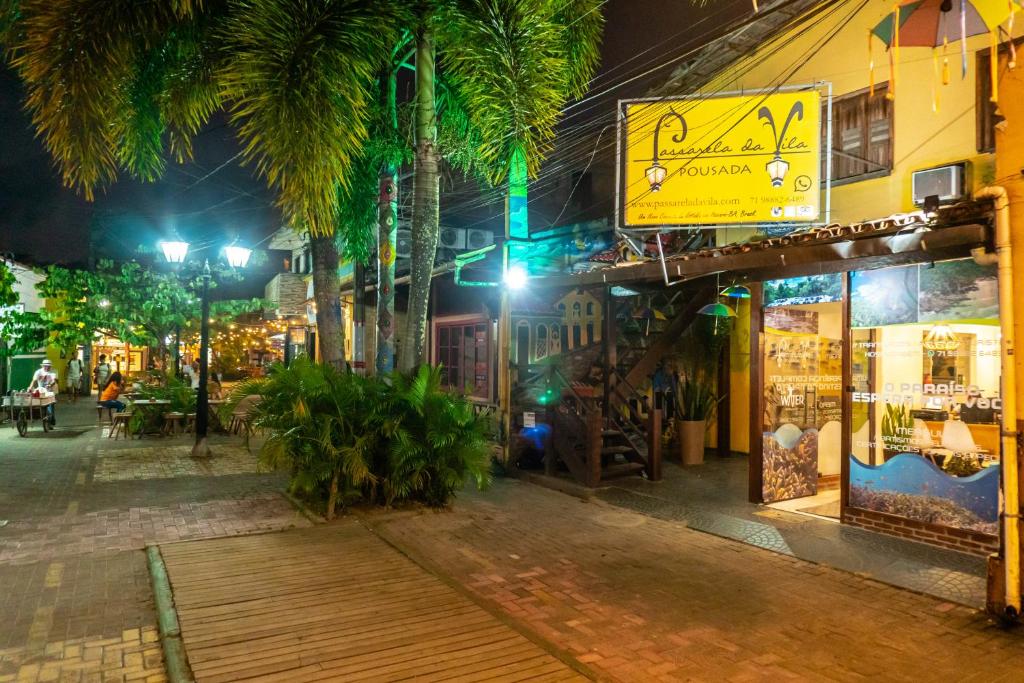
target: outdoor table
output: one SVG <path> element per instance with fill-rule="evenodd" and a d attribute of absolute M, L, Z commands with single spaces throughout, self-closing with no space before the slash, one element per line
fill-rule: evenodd
<path fill-rule="evenodd" d="M 146 428 L 159 423 L 164 410 L 170 406 L 171 401 L 162 399 L 145 399 L 132 402 L 133 408 L 141 414 L 141 424 L 138 433 L 139 440 L 148 429 Z"/>

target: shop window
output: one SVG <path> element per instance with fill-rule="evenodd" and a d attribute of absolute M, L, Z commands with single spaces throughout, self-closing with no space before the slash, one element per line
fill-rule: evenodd
<path fill-rule="evenodd" d="M 539 324 L 536 329 L 535 338 L 536 347 L 535 350 L 535 358 L 539 360 L 547 357 L 548 353 L 548 344 L 547 325 Z"/>
<path fill-rule="evenodd" d="M 893 160 L 893 103 L 885 97 L 889 85 L 884 83 L 876 86 L 874 96 L 870 96 L 867 90 L 833 98 L 832 109 L 832 141 L 826 141 L 827 126 L 822 126 L 823 146 L 830 144 L 832 163 L 832 182 L 845 181 L 884 175 L 891 171 Z M 823 111 L 823 122 L 827 112 Z"/>
<path fill-rule="evenodd" d="M 449 325 L 438 325 L 437 330 L 437 361 L 441 368 L 441 382 L 445 388 L 456 391 L 465 391 L 471 396 L 485 399 L 489 398 L 490 361 L 488 350 L 488 326 L 484 323 L 462 323 Z"/>
<path fill-rule="evenodd" d="M 1000 335 L 996 269 L 967 259 L 851 273 L 850 293 L 853 377 L 849 505 L 854 508 L 903 517 L 924 523 L 994 535 L 998 532 L 999 471 Z"/>

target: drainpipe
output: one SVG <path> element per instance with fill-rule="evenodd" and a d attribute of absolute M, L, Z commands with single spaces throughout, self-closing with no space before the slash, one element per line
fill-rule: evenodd
<path fill-rule="evenodd" d="M 1019 529 L 1020 511 L 1016 419 L 1016 389 L 1014 343 L 1013 266 L 1012 268 L 1009 202 L 1006 188 L 999 186 L 988 186 L 975 193 L 975 200 L 992 199 L 995 211 L 995 259 L 998 265 L 998 284 L 1000 309 L 1002 384 L 1001 434 L 1003 478 L 1004 512 L 1005 608 L 1008 616 L 1015 617 L 1020 613 L 1021 601 L 1020 578 L 1020 542 Z"/>

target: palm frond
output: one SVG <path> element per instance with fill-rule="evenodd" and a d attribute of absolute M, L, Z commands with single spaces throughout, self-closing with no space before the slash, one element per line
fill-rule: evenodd
<path fill-rule="evenodd" d="M 600 62 L 600 45 L 604 24 L 604 18 L 600 8 L 605 4 L 605 0 L 550 0 L 554 21 L 562 27 L 561 33 L 565 58 L 565 67 L 567 78 L 568 95 L 573 98 L 580 98 L 586 93 L 589 84 Z"/>
<path fill-rule="evenodd" d="M 478 152 L 482 163 L 489 168 L 488 178 L 496 185 L 505 178 L 514 152 L 519 151 L 525 155 L 530 173 L 535 175 L 550 146 L 568 83 L 561 32 L 546 3 L 539 0 L 451 0 L 439 13 L 438 30 L 444 41 L 442 60 L 448 78 L 459 91 L 473 124 L 483 137 Z"/>
<path fill-rule="evenodd" d="M 366 3 L 352 0 L 241 0 L 220 34 L 230 56 L 219 69 L 223 95 L 231 102 L 231 120 L 237 124 L 245 157 L 278 193 L 278 202 L 288 221 L 305 226 L 315 235 L 331 234 L 335 227 L 339 186 L 347 186 L 349 166 L 366 139 L 370 88 L 379 69 L 390 60 L 390 51 L 398 38 L 403 8 L 395 2 Z"/>

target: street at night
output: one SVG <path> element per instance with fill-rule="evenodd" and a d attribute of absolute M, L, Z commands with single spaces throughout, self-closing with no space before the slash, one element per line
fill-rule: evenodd
<path fill-rule="evenodd" d="M 481 681 L 1017 680 L 1023 676 L 1021 476 L 1024 368 L 1014 347 L 1024 302 L 1015 286 L 1024 253 L 1024 81 L 1017 63 L 1024 6 L 1004 0 L 653 0 L 642 5 L 621 0 L 240 0 L 108 3 L 91 0 L 0 1 L 0 499 L 0 682 Z"/>

